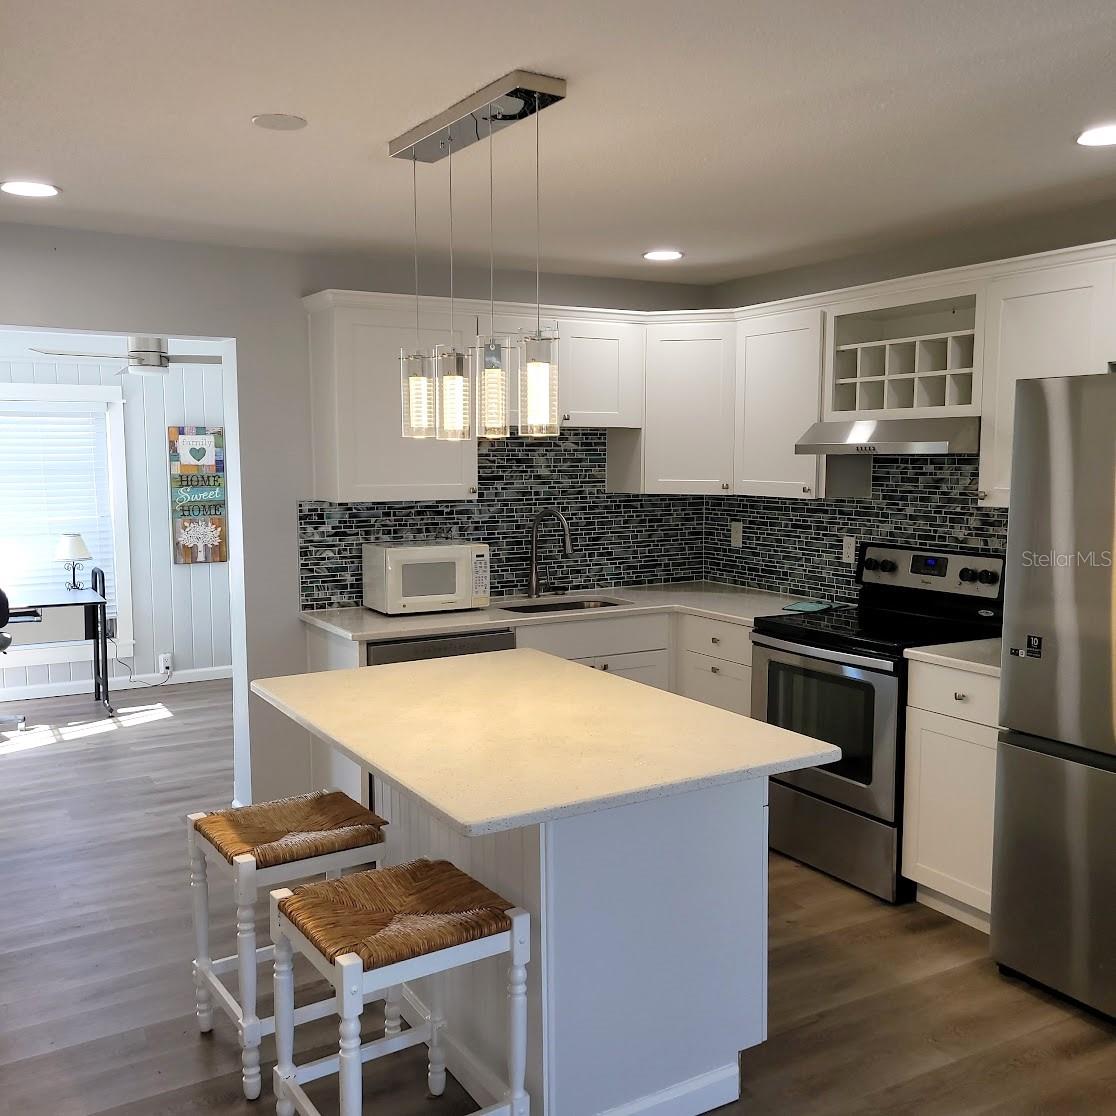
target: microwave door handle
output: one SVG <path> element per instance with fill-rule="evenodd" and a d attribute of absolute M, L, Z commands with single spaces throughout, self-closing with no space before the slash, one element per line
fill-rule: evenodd
<path fill-rule="evenodd" d="M 842 652 L 820 647 L 793 643 L 762 634 L 753 633 L 751 637 L 753 645 L 773 650 L 786 652 L 808 658 L 819 659 L 845 665 L 881 671 L 894 674 L 896 670 L 896 664 L 888 660 L 852 653 Z"/>

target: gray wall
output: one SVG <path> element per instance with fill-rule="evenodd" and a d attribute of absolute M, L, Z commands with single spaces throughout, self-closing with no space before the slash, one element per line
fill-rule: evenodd
<path fill-rule="evenodd" d="M 712 289 L 710 306 L 738 307 L 962 266 L 1108 240 L 1116 238 L 1116 202 L 1111 201 L 1055 212 L 1041 212 L 1030 218 L 998 222 L 986 214 L 976 219 L 958 221 L 958 231 L 946 236 L 910 236 L 896 244 L 894 234 L 886 237 L 889 247 L 853 254 L 834 245 L 825 259 L 716 284 Z"/>
<path fill-rule="evenodd" d="M 298 619 L 297 500 L 306 490 L 311 468 L 307 342 L 302 295 L 327 287 L 407 292 L 412 286 L 410 261 L 365 259 L 358 256 L 316 256 L 131 237 L 4 223 L 0 227 L 0 325 L 236 339 L 237 397 L 226 401 L 229 425 L 238 407 L 243 511 L 243 548 L 232 535 L 234 701 L 251 716 L 236 718 L 237 799 L 269 797 L 308 780 L 305 737 L 281 716 L 246 695 L 249 679 L 304 671 L 306 663 L 304 634 Z M 707 297 L 705 289 L 671 285 L 545 277 L 542 296 L 550 301 L 630 308 L 693 306 Z M 534 275 L 500 276 L 501 296 L 533 297 Z M 488 294 L 487 270 L 460 273 L 458 287 L 463 296 Z M 267 761 L 256 763 L 249 790 L 248 726 L 255 749 Z M 240 617 L 234 595 L 241 565 L 243 561 L 244 613 Z M 439 293 L 432 267 L 427 269 L 431 293 Z"/>

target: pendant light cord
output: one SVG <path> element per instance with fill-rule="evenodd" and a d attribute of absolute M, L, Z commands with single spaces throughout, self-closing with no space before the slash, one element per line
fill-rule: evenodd
<path fill-rule="evenodd" d="M 416 354 L 421 350 L 420 317 L 420 312 L 418 240 L 417 168 L 417 154 L 412 148 L 412 183 L 413 205 L 413 242 L 414 264 L 415 312 L 416 344 Z"/>
<path fill-rule="evenodd" d="M 541 299 L 540 266 L 541 225 L 540 210 L 540 148 L 539 125 L 540 106 L 538 91 L 535 95 L 536 141 L 536 275 L 537 333 L 541 337 Z"/>
<path fill-rule="evenodd" d="M 493 115 L 495 111 L 494 106 L 490 103 L 488 113 L 489 171 L 489 180 L 490 194 L 489 198 L 490 234 L 490 335 L 495 338 L 494 315 L 494 165 L 493 142 Z"/>
<path fill-rule="evenodd" d="M 449 312 L 450 344 L 451 350 L 457 349 L 454 334 L 454 224 L 453 201 L 453 156 L 452 133 L 448 131 L 448 182 L 449 204 Z"/>

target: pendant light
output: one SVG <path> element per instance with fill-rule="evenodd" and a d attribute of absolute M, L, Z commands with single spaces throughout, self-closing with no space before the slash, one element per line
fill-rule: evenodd
<path fill-rule="evenodd" d="M 478 335 L 475 345 L 469 351 L 476 391 L 477 413 L 477 437 L 490 439 L 507 437 L 510 433 L 509 417 L 510 403 L 510 388 L 514 374 L 514 359 L 517 351 L 509 336 L 496 336 L 494 308 L 494 184 L 493 115 L 497 110 L 494 103 L 487 108 L 489 157 L 490 277 L 490 327 L 487 337 Z"/>
<path fill-rule="evenodd" d="M 519 432 L 522 437 L 552 437 L 559 435 L 558 368 L 558 339 L 555 333 L 544 334 L 541 323 L 540 248 L 540 157 L 539 124 L 540 102 L 538 92 L 535 96 L 536 214 L 536 303 L 537 315 L 536 332 L 520 337 L 519 410 Z"/>
<path fill-rule="evenodd" d="M 400 350 L 400 362 L 402 417 L 402 433 L 404 437 L 420 439 L 436 437 L 436 381 L 432 359 L 421 352 L 418 238 L 417 161 L 412 158 L 413 228 L 415 304 L 415 347 L 413 351 Z"/>
<path fill-rule="evenodd" d="M 449 260 L 449 344 L 436 346 L 434 353 L 437 407 L 436 424 L 436 436 L 438 440 L 463 441 L 472 438 L 472 403 L 470 387 L 471 375 L 465 354 L 457 348 L 454 327 L 454 236 L 452 135 L 447 140 L 448 146 Z"/>

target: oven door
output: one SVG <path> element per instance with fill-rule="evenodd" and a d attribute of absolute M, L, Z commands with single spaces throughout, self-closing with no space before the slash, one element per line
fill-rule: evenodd
<path fill-rule="evenodd" d="M 888 660 L 790 643 L 770 636 L 753 634 L 752 717 L 836 745 L 842 749 L 842 758 L 835 763 L 778 776 L 778 780 L 797 787 L 823 798 L 893 824 L 897 819 L 897 761 L 900 685 L 896 664 Z"/>

